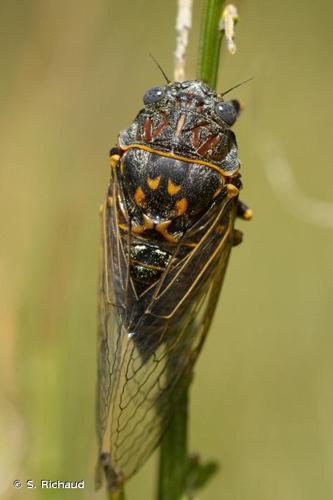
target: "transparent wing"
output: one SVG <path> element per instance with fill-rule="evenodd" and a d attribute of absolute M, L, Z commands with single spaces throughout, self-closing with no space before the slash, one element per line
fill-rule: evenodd
<path fill-rule="evenodd" d="M 191 378 L 193 366 L 202 346 L 215 309 L 230 253 L 235 213 L 235 200 L 227 200 L 213 207 L 196 223 L 175 248 L 167 268 L 158 281 L 138 297 L 130 277 L 130 231 L 123 231 L 120 227 L 131 227 L 116 175 L 111 184 L 110 196 L 102 211 L 103 230 L 99 301 L 99 351 L 97 421 L 100 461 L 109 476 L 109 481 L 115 483 L 119 480 L 128 479 L 142 464 L 159 442 L 176 406 L 179 397 Z"/>

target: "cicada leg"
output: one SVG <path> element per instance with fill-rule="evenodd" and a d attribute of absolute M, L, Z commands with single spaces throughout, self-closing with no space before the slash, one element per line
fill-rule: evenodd
<path fill-rule="evenodd" d="M 253 210 L 240 200 L 238 198 L 237 205 L 237 216 L 245 220 L 250 220 L 253 216 Z"/>
<path fill-rule="evenodd" d="M 238 198 L 237 203 L 237 212 L 236 212 L 238 217 L 243 219 L 244 220 L 250 220 L 253 216 L 253 210 L 240 200 Z M 242 242 L 243 238 L 243 234 L 240 230 L 236 229 L 233 230 L 232 239 L 232 245 L 235 246 L 239 245 Z"/>
<path fill-rule="evenodd" d="M 243 239 L 243 232 L 237 229 L 233 229 L 232 238 L 232 246 L 237 246 L 242 243 Z"/>

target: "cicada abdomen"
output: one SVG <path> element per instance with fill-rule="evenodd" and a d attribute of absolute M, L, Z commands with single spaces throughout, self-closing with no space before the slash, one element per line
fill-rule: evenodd
<path fill-rule="evenodd" d="M 102 208 L 102 250 L 99 298 L 99 341 L 97 426 L 99 446 L 98 470 L 104 469 L 111 489 L 130 477 L 137 470 L 158 444 L 171 417 L 179 396 L 189 382 L 195 361 L 200 351 L 214 313 L 232 245 L 239 242 L 239 232 L 234 232 L 235 215 L 250 218 L 250 210 L 237 199 L 241 185 L 235 135 L 230 129 L 239 114 L 238 101 L 225 101 L 201 81 L 186 81 L 153 88 L 144 94 L 144 106 L 128 129 L 121 132 L 117 146 L 111 150 L 111 179 L 106 200 Z"/>

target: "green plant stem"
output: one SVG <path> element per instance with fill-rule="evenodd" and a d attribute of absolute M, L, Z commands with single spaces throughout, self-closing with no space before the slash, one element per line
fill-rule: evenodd
<path fill-rule="evenodd" d="M 186 492 L 186 482 L 189 464 L 187 440 L 188 432 L 188 392 L 188 387 L 184 392 L 180 400 L 175 414 L 163 438 L 160 448 L 159 477 L 157 500 L 185 500 L 189 498 Z M 197 78 L 207 83 L 212 89 L 216 88 L 219 63 L 221 42 L 223 37 L 223 32 L 220 31 L 219 26 L 224 4 L 224 0 L 203 0 L 202 22 L 200 38 L 198 59 Z"/>
<path fill-rule="evenodd" d="M 223 37 L 223 31 L 219 30 L 219 25 L 223 10 L 224 0 L 203 0 L 201 33 L 200 35 L 198 61 L 197 72 L 197 78 L 207 83 L 212 89 L 216 88 L 220 55 L 221 42 Z"/>
<path fill-rule="evenodd" d="M 188 467 L 187 433 L 188 415 L 188 389 L 186 389 L 178 403 L 176 411 L 161 443 L 160 451 L 158 500 L 178 500 L 187 498 L 184 493 L 185 489 L 186 476 Z"/>
<path fill-rule="evenodd" d="M 126 500 L 124 492 L 124 490 L 122 489 L 117 492 L 111 491 L 107 491 L 107 500 Z"/>

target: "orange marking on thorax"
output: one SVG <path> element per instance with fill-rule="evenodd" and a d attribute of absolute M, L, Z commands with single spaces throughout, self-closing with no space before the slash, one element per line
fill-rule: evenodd
<path fill-rule="evenodd" d="M 185 198 L 181 198 L 183 199 L 178 200 L 175 204 L 177 210 L 177 214 L 178 216 L 182 215 L 187 211 L 188 205 L 188 200 Z"/>
<path fill-rule="evenodd" d="M 140 225 L 138 226 L 136 226 L 132 227 L 132 232 L 135 234 L 142 234 L 145 230 L 144 226 Z"/>
<path fill-rule="evenodd" d="M 168 194 L 172 196 L 176 195 L 181 189 L 181 186 L 179 185 L 174 184 L 171 180 L 172 179 L 168 179 L 168 183 L 167 188 Z"/>
<path fill-rule="evenodd" d="M 193 164 L 194 163 L 207 166 L 215 170 L 221 174 L 224 177 L 232 178 L 239 169 L 239 165 L 231 171 L 227 171 L 218 165 L 214 163 L 201 159 L 194 159 L 186 157 L 181 155 L 159 150 L 144 144 L 139 143 L 135 143 L 127 145 L 124 144 L 119 141 L 119 145 L 124 152 L 130 149 L 139 149 L 150 152 L 157 155 L 165 157 L 171 158 L 182 161 L 189 164 Z"/>
<path fill-rule="evenodd" d="M 143 225 L 133 226 L 132 227 L 132 232 L 136 234 L 141 234 L 146 230 L 153 229 L 154 225 L 153 221 L 147 216 L 144 213 L 143 216 Z"/>
<path fill-rule="evenodd" d="M 120 155 L 119 154 L 115 154 L 111 156 L 110 157 L 110 163 L 112 168 L 115 168 L 117 165 L 120 159 Z"/>
<path fill-rule="evenodd" d="M 159 176 L 153 179 L 149 177 L 147 179 L 147 183 L 150 189 L 155 190 L 157 189 L 160 183 L 161 177 L 161 175 L 159 175 Z"/>
<path fill-rule="evenodd" d="M 144 200 L 145 198 L 145 194 L 140 186 L 136 189 L 134 196 L 134 199 L 136 203 L 136 204 L 140 205 Z"/>
<path fill-rule="evenodd" d="M 238 196 L 239 192 L 239 190 L 235 185 L 231 184 L 226 184 L 227 191 L 229 199 L 230 198 L 232 198 Z"/>
<path fill-rule="evenodd" d="M 171 223 L 171 220 L 156 224 L 155 229 L 160 233 L 161 233 L 166 240 L 171 242 L 174 243 L 175 243 L 179 240 L 167 231 L 167 229 Z"/>
<path fill-rule="evenodd" d="M 217 135 L 213 136 L 212 136 L 205 141 L 199 148 L 197 151 L 198 154 L 203 156 L 204 155 L 211 149 L 215 146 L 220 142 L 220 137 Z"/>

